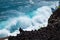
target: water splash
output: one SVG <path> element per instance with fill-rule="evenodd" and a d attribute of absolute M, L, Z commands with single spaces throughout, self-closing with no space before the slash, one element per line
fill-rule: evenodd
<path fill-rule="evenodd" d="M 51 8 L 53 8 L 55 10 L 56 5 L 53 5 L 54 7 L 52 7 L 52 5 L 49 5 L 47 4 L 49 6 L 42 6 L 42 5 L 39 5 L 40 3 L 37 5 L 37 1 L 36 4 L 31 4 L 35 6 L 32 6 L 30 5 L 28 6 L 27 4 L 26 6 L 23 7 L 23 6 L 21 6 L 19 4 L 18 11 L 15 9 L 11 7 L 5 8 L 7 10 L 0 13 L 1 15 L 0 15 L 0 20 L 3 20 L 3 21 L 0 21 L 0 34 L 2 35 L 0 37 L 7 37 L 7 36 L 14 35 L 16 36 L 16 34 L 18 34 L 19 32 L 18 30 L 21 27 L 23 30 L 31 31 L 31 30 L 35 30 L 35 29 L 38 30 L 40 27 L 46 27 L 48 23 L 48 19 L 52 13 L 52 11 Z M 19 7 L 22 7 L 22 9 L 19 8 Z M 3 19 L 2 19 L 2 16 L 4 16 Z M 11 8 L 8 10 L 8 8 Z M 4 30 L 6 33 L 4 33 Z M 48 3 L 47 1 L 46 3 Z M 59 5 L 57 4 L 57 6 Z M 17 6 L 15 6 L 16 8 Z M 26 11 L 28 11 L 27 13 Z M 4 8 L 4 7 L 1 7 Z M 28 9 L 28 10 L 25 10 Z M 45 5 L 45 4 L 43 3 Z M 33 10 L 33 9 L 35 9 Z M 57 2 L 58 3 L 58 2 Z M 13 4 L 12 4 L 13 5 Z M 14 4 L 15 5 L 15 4 Z M 13 6 L 14 7 L 14 6 Z M 27 7 L 26 6 L 27 6 Z M 12 8 L 12 9 L 11 9 Z M 13 9 L 14 9 L 14 10 Z M 4 20 L 3 20 L 4 19 Z"/>

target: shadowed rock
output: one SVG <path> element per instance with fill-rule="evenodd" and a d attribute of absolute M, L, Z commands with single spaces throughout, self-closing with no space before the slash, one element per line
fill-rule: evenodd
<path fill-rule="evenodd" d="M 48 23 L 47 27 L 44 27 L 38 30 L 32 31 L 24 31 L 23 33 L 23 31 L 20 27 L 19 32 L 20 30 L 21 34 L 17 34 L 17 36 L 11 36 L 7 39 L 12 40 L 60 40 L 60 8 L 59 8 L 54 12 L 53 13 L 50 17 L 48 21 Z"/>

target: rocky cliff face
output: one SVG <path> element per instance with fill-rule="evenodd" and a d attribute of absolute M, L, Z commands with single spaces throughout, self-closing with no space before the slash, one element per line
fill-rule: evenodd
<path fill-rule="evenodd" d="M 32 31 L 24 31 L 20 28 L 19 32 L 20 30 L 20 34 L 17 34 L 17 36 L 11 36 L 7 39 L 10 40 L 60 40 L 60 8 L 59 8 L 54 12 L 53 13 L 50 17 L 48 21 L 48 23 L 47 27 L 42 28 L 38 30 Z"/>

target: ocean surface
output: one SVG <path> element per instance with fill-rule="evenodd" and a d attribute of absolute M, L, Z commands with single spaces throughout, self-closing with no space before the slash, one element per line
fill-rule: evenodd
<path fill-rule="evenodd" d="M 19 28 L 21 28 L 25 31 L 37 30 L 41 28 L 42 27 L 46 27 L 48 23 L 48 20 L 51 15 L 52 13 L 53 15 L 53 11 L 54 11 L 58 8 L 59 4 L 59 1 L 47 1 L 33 0 L 0 0 L 0 38 L 9 36 L 12 35 L 10 36 L 15 36 L 19 33 L 18 29 L 19 31 Z"/>

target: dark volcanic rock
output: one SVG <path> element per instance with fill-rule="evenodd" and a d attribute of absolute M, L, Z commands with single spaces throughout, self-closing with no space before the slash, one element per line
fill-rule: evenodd
<path fill-rule="evenodd" d="M 42 28 L 38 30 L 32 31 L 24 31 L 20 28 L 19 32 L 20 30 L 20 34 L 17 34 L 17 36 L 11 36 L 7 39 L 10 40 L 60 40 L 60 8 L 59 8 L 54 12 L 53 13 L 50 17 L 48 21 L 48 23 L 47 27 Z"/>

